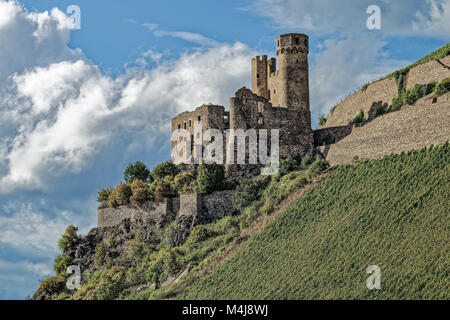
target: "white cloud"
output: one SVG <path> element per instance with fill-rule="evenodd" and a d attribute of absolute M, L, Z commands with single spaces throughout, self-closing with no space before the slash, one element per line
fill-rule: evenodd
<path fill-rule="evenodd" d="M 56 217 L 52 219 L 40 212 L 36 212 L 31 204 L 23 204 L 11 203 L 2 207 L 2 213 L 0 216 L 0 242 L 25 252 L 41 253 L 41 255 L 56 254 L 58 251 L 57 242 L 63 233 L 67 225 L 73 224 L 75 216 L 67 211 L 61 213 Z"/>
<path fill-rule="evenodd" d="M 448 39 L 450 35 L 450 1 L 444 0 L 426 0 L 426 2 L 429 6 L 430 10 L 429 10 L 428 14 L 418 11 L 416 13 L 416 18 L 413 22 L 412 26 L 414 31 L 419 33 L 423 32 L 429 35 L 442 35 L 443 37 Z"/>
<path fill-rule="evenodd" d="M 146 28 L 153 33 L 154 36 L 161 37 L 172 37 L 181 39 L 185 41 L 197 44 L 201 46 L 209 46 L 211 47 L 220 45 L 216 40 L 212 39 L 198 33 L 189 32 L 185 31 L 170 31 L 159 29 L 157 24 L 151 23 L 143 23 L 142 26 Z"/>
<path fill-rule="evenodd" d="M 72 50 L 66 46 L 70 38 L 70 30 L 73 26 L 72 20 L 59 10 L 55 8 L 50 12 L 47 11 L 38 13 L 34 12 L 30 13 L 21 7 L 17 2 L 0 0 L 0 86 L 2 86 L 7 77 L 16 72 L 21 73 L 27 68 L 38 66 L 45 66 L 51 63 L 66 60 L 73 60 L 82 57 L 80 50 Z"/>
<path fill-rule="evenodd" d="M 383 0 L 376 2 L 369 0 L 346 0 L 342 1 L 330 0 L 258 0 L 250 5 L 248 9 L 256 12 L 260 15 L 268 18 L 281 28 L 296 29 L 303 32 L 338 33 L 359 33 L 366 30 L 366 21 L 368 17 L 366 10 L 369 5 L 377 4 L 381 7 L 382 29 L 382 34 L 423 35 L 444 38 L 448 38 L 450 21 L 450 0 L 398 0 L 394 1 L 388 0 Z"/>
<path fill-rule="evenodd" d="M 387 43 L 372 36 L 359 37 L 357 41 L 354 39 L 330 40 L 324 41 L 325 48 L 317 57 L 310 74 L 310 79 L 311 103 L 313 118 L 317 118 L 322 114 L 327 115 L 330 110 L 338 100 L 351 90 L 355 89 L 365 83 L 369 82 L 386 75 L 398 69 L 402 66 L 407 65 L 408 61 L 391 60 L 385 58 L 384 47 Z"/>
<path fill-rule="evenodd" d="M 35 263 L 28 261 L 23 261 L 13 262 L 2 260 L 0 258 L 0 279 L 5 280 L 9 278 L 11 273 L 21 273 L 24 280 L 26 279 L 26 274 L 30 272 L 41 277 L 50 275 L 52 272 L 48 265 L 41 263 Z M 7 273 L 7 276 L 2 276 Z"/>
<path fill-rule="evenodd" d="M 178 60 L 161 62 L 152 70 L 128 69 L 126 74 L 117 78 L 111 78 L 102 74 L 99 69 L 81 56 L 77 59 L 67 47 L 66 24 L 50 23 L 48 28 L 40 28 L 44 23 L 29 23 L 35 20 L 47 21 L 51 15 L 46 14 L 28 13 L 15 3 L 16 18 L 5 23 L 13 34 L 27 27 L 30 34 L 39 34 L 38 39 L 46 39 L 51 48 L 66 52 L 67 56 L 50 52 L 50 57 L 54 56 L 56 61 L 43 65 L 39 59 L 33 65 L 31 44 L 16 44 L 16 50 L 31 50 L 26 57 L 28 68 L 22 73 L 18 67 L 6 72 L 12 72 L 6 92 L 0 97 L 4 103 L 0 105 L 0 156 L 0 193 L 10 193 L 18 189 L 45 189 L 46 184 L 55 176 L 68 173 L 78 173 L 85 168 L 99 151 L 124 135 L 134 143 L 133 138 L 140 139 L 142 145 L 152 145 L 141 139 L 152 140 L 162 133 L 170 133 L 171 118 L 178 113 L 208 102 L 228 104 L 229 98 L 239 86 L 250 83 L 250 58 L 255 54 L 242 43 L 222 44 L 182 55 Z M 23 56 L 11 53 L 6 58 L 16 64 L 15 59 L 23 60 Z M 54 20 L 61 21 L 60 12 L 53 10 Z M 5 20 L 6 6 L 0 8 L 0 16 Z M 5 32 L 0 27 L 0 35 Z M 162 57 L 153 55 L 156 60 Z M 12 10 L 9 2 L 7 9 Z"/>

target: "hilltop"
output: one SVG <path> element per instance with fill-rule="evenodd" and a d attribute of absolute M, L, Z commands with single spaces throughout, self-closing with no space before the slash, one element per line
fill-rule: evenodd
<path fill-rule="evenodd" d="M 364 88 L 335 108 L 323 128 L 307 134 L 317 148 L 309 154 L 283 157 L 278 174 L 271 176 L 242 177 L 237 181 L 226 181 L 223 166 L 202 164 L 195 171 L 185 172 L 169 161 L 159 165 L 150 172 L 140 161 L 128 168 L 124 173 L 125 182 L 114 188 L 102 189 L 99 193 L 99 227 L 93 229 L 85 236 L 78 235 L 76 227 L 69 226 L 59 242 L 61 253 L 54 262 L 55 276 L 43 280 L 33 299 L 306 299 L 448 299 L 450 250 L 448 244 L 450 226 L 448 216 L 450 171 L 449 92 L 448 62 L 450 52 L 447 46 L 419 62 Z M 371 291 L 365 287 L 366 267 L 376 265 L 382 269 L 382 290 Z M 81 269 L 81 288 L 75 292 L 65 286 L 69 276 L 66 271 L 69 265 L 79 265 Z M 239 90 L 241 96 L 268 104 L 266 110 L 272 110 L 269 104 L 248 90 Z M 185 125 L 190 126 L 189 119 L 177 119 Z"/>

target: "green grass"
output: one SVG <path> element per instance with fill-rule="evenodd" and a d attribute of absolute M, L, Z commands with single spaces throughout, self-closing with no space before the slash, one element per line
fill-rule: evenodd
<path fill-rule="evenodd" d="M 184 299 L 450 299 L 450 250 L 449 246 L 450 232 L 449 206 L 450 192 L 450 148 L 448 143 L 442 146 L 390 156 L 375 160 L 363 161 L 337 168 L 334 172 L 258 235 L 249 240 L 233 257 L 214 269 L 212 273 L 201 279 L 175 298 Z M 366 269 L 370 264 L 381 267 L 381 290 L 368 290 L 366 286 Z"/>
<path fill-rule="evenodd" d="M 406 73 L 411 69 L 416 66 L 427 62 L 433 60 L 437 59 L 441 59 L 449 55 L 450 55 L 450 43 L 447 43 L 447 44 L 433 52 L 426 56 L 418 60 L 412 64 L 398 71 L 398 72 L 402 73 Z M 396 73 L 394 73 L 389 76 L 392 76 Z"/>

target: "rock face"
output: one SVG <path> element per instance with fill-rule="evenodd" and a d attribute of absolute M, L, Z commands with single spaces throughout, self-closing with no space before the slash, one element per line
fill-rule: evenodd
<path fill-rule="evenodd" d="M 98 218 L 99 226 L 93 229 L 75 245 L 65 250 L 64 254 L 72 258 L 72 264 L 79 265 L 82 271 L 87 269 L 94 270 L 94 256 L 97 245 L 103 242 L 111 244 L 107 251 L 107 257 L 114 258 L 120 257 L 126 259 L 129 249 L 127 242 L 134 239 L 139 233 L 144 241 L 157 244 L 163 239 L 161 234 L 158 239 L 156 230 L 163 229 L 173 222 L 175 231 L 171 240 L 171 246 L 178 246 L 184 243 L 192 230 L 194 226 L 213 222 L 226 216 L 235 214 L 237 210 L 233 209 L 232 200 L 233 190 L 225 190 L 206 195 L 196 193 L 184 194 L 177 198 L 166 199 L 161 203 L 157 204 L 150 202 L 146 203 L 142 208 L 137 208 L 130 205 L 113 208 L 100 209 Z"/>
<path fill-rule="evenodd" d="M 403 106 L 401 110 L 380 116 L 361 127 L 355 127 L 350 135 L 333 145 L 325 146 L 320 147 L 320 151 L 324 154 L 331 165 L 340 165 L 352 162 L 355 158 L 362 159 L 373 159 L 394 153 L 427 147 L 431 145 L 438 145 L 450 140 L 450 94 L 446 94 L 433 103 L 433 97 L 429 96 L 423 98 L 418 101 L 412 106 Z"/>

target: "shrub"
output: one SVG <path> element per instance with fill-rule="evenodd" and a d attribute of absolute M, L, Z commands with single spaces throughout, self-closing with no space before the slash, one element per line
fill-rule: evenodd
<path fill-rule="evenodd" d="M 192 184 L 195 180 L 195 178 L 193 174 L 189 172 L 182 172 L 177 175 L 174 179 L 172 185 L 173 190 L 180 194 L 185 193 L 189 191 L 192 191 Z"/>
<path fill-rule="evenodd" d="M 107 247 L 106 245 L 103 241 L 97 245 L 95 249 L 94 260 L 94 265 L 96 268 L 100 268 L 104 266 L 106 261 L 107 251 Z"/>
<path fill-rule="evenodd" d="M 326 119 L 324 115 L 321 115 L 319 119 L 319 125 L 322 126 L 326 124 L 327 118 Z"/>
<path fill-rule="evenodd" d="M 249 205 L 256 200 L 260 199 L 264 190 L 268 185 L 270 181 L 270 176 L 259 176 L 257 177 L 241 181 L 237 187 L 235 192 L 232 197 L 232 201 L 233 205 L 236 209 L 241 210 Z"/>
<path fill-rule="evenodd" d="M 99 272 L 98 279 L 95 283 L 90 283 L 76 291 L 73 297 L 75 299 L 98 300 L 111 300 L 119 298 L 120 293 L 125 289 L 126 285 L 126 273 L 125 268 L 116 266 L 114 266 L 107 270 Z"/>
<path fill-rule="evenodd" d="M 162 202 L 164 199 L 165 198 L 171 195 L 171 191 L 170 184 L 169 184 L 162 180 L 158 180 L 156 184 L 154 196 L 155 197 L 155 201 L 160 202 Z"/>
<path fill-rule="evenodd" d="M 289 157 L 280 160 L 279 170 L 278 172 L 278 176 L 282 176 L 288 174 L 288 173 L 293 171 L 300 170 L 301 168 L 301 162 L 302 158 L 300 156 L 296 156 L 294 157 Z"/>
<path fill-rule="evenodd" d="M 315 160 L 316 159 L 312 156 L 310 155 L 306 155 L 302 157 L 301 164 L 301 169 L 304 170 L 308 168 Z"/>
<path fill-rule="evenodd" d="M 72 247 L 74 245 L 79 241 L 81 237 L 77 234 L 78 228 L 72 225 L 69 225 L 66 229 L 65 233 L 62 236 L 58 241 L 58 246 L 61 251 L 63 251 L 68 248 Z"/>
<path fill-rule="evenodd" d="M 131 204 L 135 206 L 140 207 L 147 201 L 151 200 L 150 192 L 149 189 L 148 184 L 140 180 L 134 180 L 131 184 L 130 186 L 132 194 L 130 198 L 130 200 Z"/>
<path fill-rule="evenodd" d="M 220 190 L 222 186 L 224 178 L 224 169 L 223 165 L 220 165 L 215 163 L 209 164 L 203 161 L 198 168 L 198 173 L 196 183 L 197 181 L 197 187 L 200 193 L 210 193 L 217 190 Z"/>
<path fill-rule="evenodd" d="M 415 86 L 404 92 L 404 93 L 402 96 L 402 104 L 405 105 L 412 105 L 419 99 L 423 96 L 421 90 L 422 92 L 420 85 L 416 84 Z"/>
<path fill-rule="evenodd" d="M 169 161 L 166 161 L 162 163 L 153 168 L 151 175 L 154 180 L 161 180 L 165 178 L 167 176 L 171 176 L 173 177 L 177 175 L 180 171 L 179 167 Z"/>
<path fill-rule="evenodd" d="M 435 90 L 438 83 L 435 81 L 433 81 L 427 85 L 426 90 L 426 94 L 424 95 L 428 95 L 430 94 Z"/>
<path fill-rule="evenodd" d="M 438 84 L 436 85 L 435 92 L 438 96 L 442 95 L 450 91 L 450 78 L 447 78 L 443 80 Z"/>
<path fill-rule="evenodd" d="M 115 193 L 115 199 L 117 203 L 117 205 L 121 206 L 122 205 L 126 205 L 130 203 L 130 198 L 132 194 L 132 193 L 131 189 L 129 185 L 124 183 L 120 183 L 116 188 Z"/>
<path fill-rule="evenodd" d="M 61 292 L 65 289 L 66 285 L 66 275 L 62 273 L 48 278 L 42 281 L 38 289 L 33 296 L 33 298 L 35 298 L 39 296 L 40 298 L 49 299 L 53 296 L 51 295 Z"/>
<path fill-rule="evenodd" d="M 191 233 L 188 237 L 186 243 L 189 245 L 195 244 L 203 241 L 214 235 L 214 233 L 205 226 L 203 225 L 198 225 L 193 228 L 193 229 Z"/>
<path fill-rule="evenodd" d="M 108 204 L 109 198 L 111 194 L 114 190 L 114 188 L 105 188 L 107 189 L 102 189 L 98 192 L 97 201 L 99 204 L 99 209 L 102 209 L 108 207 Z"/>
<path fill-rule="evenodd" d="M 394 97 L 392 101 L 392 103 L 389 110 L 392 111 L 396 111 L 398 110 L 403 106 L 402 99 L 398 98 L 399 97 Z"/>
<path fill-rule="evenodd" d="M 361 123 L 365 121 L 366 120 L 364 114 L 363 110 L 360 110 L 360 113 L 350 122 L 353 124 Z"/>
<path fill-rule="evenodd" d="M 114 208 L 118 206 L 118 205 L 116 197 L 116 191 L 114 188 L 110 194 L 108 200 L 108 207 Z"/>
<path fill-rule="evenodd" d="M 124 179 L 126 183 L 130 183 L 134 181 L 135 180 L 140 180 L 146 182 L 150 181 L 151 178 L 149 169 L 147 167 L 143 162 L 138 161 L 133 164 L 129 163 L 124 172 Z"/>
<path fill-rule="evenodd" d="M 363 93 L 364 92 L 365 92 L 369 86 L 370 84 L 371 83 L 367 83 L 363 85 L 361 89 Z"/>
<path fill-rule="evenodd" d="M 67 269 L 67 267 L 71 264 L 72 258 L 69 256 L 62 254 L 61 253 L 54 261 L 54 265 L 53 267 L 56 274 L 65 273 Z"/>
<path fill-rule="evenodd" d="M 319 174 L 325 170 L 329 167 L 329 165 L 327 161 L 322 159 L 318 159 L 308 168 L 307 173 L 308 180 Z"/>
<path fill-rule="evenodd" d="M 127 245 L 130 249 L 131 258 L 132 257 L 136 259 L 136 260 L 140 260 L 144 258 L 144 256 L 145 256 L 150 253 L 154 250 L 154 246 L 145 242 L 143 233 L 139 231 L 140 232 L 137 232 L 134 239 L 129 241 Z"/>
<path fill-rule="evenodd" d="M 157 183 L 159 181 L 154 180 L 148 187 L 149 195 L 149 200 L 151 201 L 155 201 L 155 194 Z"/>

